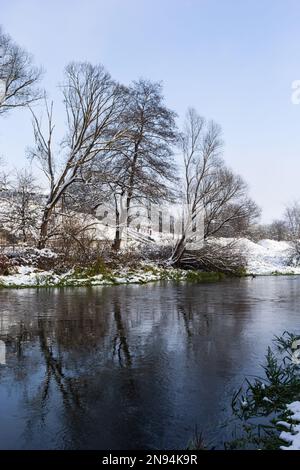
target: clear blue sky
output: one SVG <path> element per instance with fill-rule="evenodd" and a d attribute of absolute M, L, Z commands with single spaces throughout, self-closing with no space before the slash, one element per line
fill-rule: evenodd
<path fill-rule="evenodd" d="M 291 82 L 300 78 L 300 0 L 84 0 L 0 0 L 0 24 L 21 45 L 33 53 L 36 63 L 42 65 L 46 71 L 43 84 L 56 103 L 60 98 L 56 84 L 61 80 L 64 66 L 71 60 L 84 60 L 103 63 L 116 79 L 126 84 L 140 76 L 163 81 L 167 104 L 177 112 L 182 120 L 186 107 L 192 105 L 203 115 L 220 123 L 224 133 L 225 147 L 224 156 L 229 165 L 248 181 L 252 196 L 263 209 L 263 222 L 280 216 L 287 202 L 300 198 L 300 107 L 291 103 Z M 16 111 L 0 122 L 0 153 L 11 166 L 24 166 L 24 148 L 33 142 L 29 113 Z M 59 112 L 58 127 L 62 130 L 64 122 Z"/>

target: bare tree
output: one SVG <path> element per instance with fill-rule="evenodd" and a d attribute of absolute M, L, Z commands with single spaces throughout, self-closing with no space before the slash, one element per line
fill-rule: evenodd
<path fill-rule="evenodd" d="M 295 240 L 300 239 L 300 204 L 298 201 L 294 201 L 291 205 L 287 207 L 285 211 L 284 218 L 288 228 L 289 233 L 289 237 L 291 240 Z"/>
<path fill-rule="evenodd" d="M 123 88 L 112 80 L 110 76 L 101 65 L 95 66 L 88 63 L 71 63 L 65 70 L 65 81 L 62 88 L 67 119 L 67 132 L 60 147 L 60 160 L 53 147 L 53 133 L 54 129 L 53 116 L 53 107 L 46 104 L 47 122 L 47 132 L 44 133 L 40 122 L 33 112 L 33 118 L 35 146 L 31 151 L 31 157 L 36 159 L 47 178 L 49 183 L 49 192 L 47 202 L 43 214 L 38 245 L 40 249 L 44 247 L 48 237 L 48 226 L 55 207 L 70 186 L 75 182 L 83 178 L 85 166 L 90 164 L 93 160 L 108 151 L 111 146 L 123 134 L 116 124 L 125 105 Z"/>
<path fill-rule="evenodd" d="M 89 214 L 95 216 L 99 207 L 106 202 L 106 189 L 100 184 L 98 179 L 91 177 L 86 171 L 83 175 L 82 180 L 74 182 L 68 189 L 65 194 L 64 199 L 64 205 L 67 210 L 83 213 Z"/>
<path fill-rule="evenodd" d="M 36 86 L 41 76 L 41 69 L 34 66 L 31 55 L 15 43 L 10 36 L 4 33 L 0 26 L 0 115 L 5 113 L 14 108 L 25 106 L 40 98 L 41 94 Z"/>
<path fill-rule="evenodd" d="M 288 225 L 286 220 L 275 219 L 268 227 L 268 238 L 275 239 L 273 240 L 281 241 L 288 240 L 289 238 L 289 230 Z"/>
<path fill-rule="evenodd" d="M 248 189 L 247 185 L 241 176 L 237 175 L 223 165 L 216 173 L 214 185 L 204 199 L 204 238 L 211 236 L 228 236 L 235 237 L 239 235 L 244 235 L 251 225 L 260 215 L 260 210 L 255 202 L 247 194 Z"/>
<path fill-rule="evenodd" d="M 288 236 L 288 231 L 286 222 L 284 220 L 276 219 L 269 226 L 269 237 L 275 240 L 280 241 L 287 240 Z"/>
<path fill-rule="evenodd" d="M 219 244 L 217 239 L 210 239 L 204 246 L 195 253 L 190 253 L 186 251 L 181 258 L 180 261 L 181 266 L 206 271 L 219 272 L 234 275 L 238 275 L 243 272 L 247 263 L 244 255 L 242 251 L 235 240 L 231 239 L 224 244 Z"/>
<path fill-rule="evenodd" d="M 297 201 L 295 201 L 286 208 L 284 216 L 284 220 L 286 224 L 288 232 L 288 239 L 291 243 L 291 252 L 290 261 L 295 265 L 299 265 L 300 261 L 300 203 Z"/>
<path fill-rule="evenodd" d="M 171 263 L 177 263 L 185 251 L 187 242 L 193 234 L 193 222 L 203 211 L 204 202 L 212 192 L 214 188 L 216 175 L 221 166 L 220 152 L 222 147 L 221 130 L 217 124 L 211 121 L 207 123 L 203 117 L 199 116 L 195 109 L 189 108 L 187 114 L 183 132 L 180 141 L 180 147 L 182 152 L 184 164 L 183 189 L 183 204 L 185 209 L 184 218 L 184 228 L 181 236 L 177 242 L 170 260 Z"/>
<path fill-rule="evenodd" d="M 165 106 L 161 84 L 141 79 L 128 88 L 128 104 L 122 115 L 122 120 L 121 124 L 125 131 L 122 138 L 118 140 L 111 150 L 110 156 L 111 166 L 107 168 L 106 177 L 107 186 L 114 196 L 116 219 L 116 234 L 114 246 L 117 250 L 121 244 L 120 227 L 120 218 L 123 213 L 120 203 L 126 199 L 126 222 L 129 227 L 132 217 L 132 208 L 133 201 L 137 204 L 148 202 L 158 202 L 159 200 L 171 198 L 173 194 L 171 188 L 176 180 L 176 167 L 174 163 L 174 145 L 177 141 L 178 136 L 175 121 L 176 114 Z"/>
<path fill-rule="evenodd" d="M 210 236 L 215 236 L 228 225 L 235 224 L 252 220 L 259 215 L 259 210 L 256 205 L 247 195 L 247 186 L 241 177 L 235 174 L 225 166 L 224 162 L 220 155 L 223 143 L 221 137 L 221 129 L 214 121 L 207 122 L 192 108 L 188 110 L 184 129 L 181 139 L 181 147 L 184 163 L 184 182 L 183 199 L 185 211 L 184 229 L 182 235 L 176 244 L 170 262 L 174 263 L 178 262 L 185 250 L 188 241 L 196 237 L 193 227 L 198 217 L 204 218 L 204 231 L 203 240 L 198 240 L 199 246 Z"/>
<path fill-rule="evenodd" d="M 1 197 L 1 193 L 5 192 L 7 190 L 8 184 L 8 175 L 6 171 L 4 169 L 4 162 L 2 158 L 0 156 L 0 195 Z"/>

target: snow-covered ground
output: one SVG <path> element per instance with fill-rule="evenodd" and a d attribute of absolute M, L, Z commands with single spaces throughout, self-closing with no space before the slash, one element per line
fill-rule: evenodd
<path fill-rule="evenodd" d="M 64 274 L 59 275 L 51 271 L 43 271 L 28 267 L 19 267 L 16 274 L 0 276 L 0 286 L 5 287 L 14 287 L 18 288 L 27 287 L 45 287 L 56 286 L 60 287 L 77 286 L 98 286 L 126 284 L 143 284 L 164 279 L 169 280 L 175 279 L 180 280 L 186 280 L 187 272 L 182 270 L 172 269 L 167 270 L 160 268 L 144 269 L 142 268 L 133 270 L 125 269 L 124 268 L 106 275 L 99 274 L 91 276 L 85 275 L 83 270 L 81 275 L 72 270 Z"/>
<path fill-rule="evenodd" d="M 233 239 L 235 238 L 219 238 L 212 240 L 224 246 L 229 243 L 236 247 L 246 259 L 247 265 L 246 269 L 248 274 L 264 275 L 283 274 L 300 274 L 300 266 L 293 266 L 290 261 L 292 248 L 289 242 L 266 239 L 256 242 L 250 240 L 245 238 Z"/>
<path fill-rule="evenodd" d="M 281 450 L 300 450 L 300 424 L 292 424 L 284 421 L 280 421 L 276 424 L 287 428 L 289 431 L 282 431 L 279 437 L 289 445 L 286 446 L 280 446 Z M 300 403 L 298 400 L 287 405 L 287 408 L 291 413 L 290 419 L 296 423 L 300 423 Z"/>
<path fill-rule="evenodd" d="M 267 240 L 262 240 L 257 243 L 244 238 L 238 240 L 237 244 L 244 254 L 247 260 L 247 272 L 259 275 L 268 275 L 277 273 L 286 274 L 300 274 L 300 266 L 296 267 L 289 265 L 291 247 L 289 243 L 284 241 Z"/>
<path fill-rule="evenodd" d="M 14 286 L 18 287 L 52 285 L 84 285 L 88 282 L 91 285 L 96 285 L 132 283 L 141 283 L 158 280 L 162 278 L 168 278 L 172 279 L 173 274 L 171 269 L 168 271 L 156 268 L 147 272 L 143 269 L 130 272 L 120 268 L 120 271 L 113 273 L 113 279 L 106 276 L 98 275 L 88 279 L 76 277 L 72 271 L 62 275 L 58 275 L 50 271 L 41 271 L 36 268 L 30 266 L 27 259 L 27 266 L 18 266 L 15 273 L 10 275 L 0 276 L 0 284 L 4 287 Z M 229 239 L 218 239 L 218 242 L 224 246 L 229 242 L 235 242 L 236 246 L 241 250 L 247 261 L 247 273 L 258 275 L 287 274 L 300 274 L 300 266 L 296 267 L 289 265 L 291 247 L 289 243 L 284 241 L 263 240 L 256 243 L 244 238 L 235 240 Z M 45 249 L 43 255 L 49 257 L 56 255 Z M 184 272 L 180 277 L 184 278 Z"/>

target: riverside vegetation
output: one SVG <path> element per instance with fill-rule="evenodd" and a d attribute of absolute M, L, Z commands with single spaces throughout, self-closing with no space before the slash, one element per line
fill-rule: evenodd
<path fill-rule="evenodd" d="M 280 336 L 275 336 L 273 341 L 274 347 L 268 347 L 264 365 L 262 367 L 263 376 L 245 380 L 245 384 L 237 391 L 232 400 L 233 415 L 239 422 L 240 435 L 235 437 L 232 441 L 225 444 L 225 449 L 256 449 L 275 450 L 288 447 L 298 432 L 297 427 L 298 419 L 296 414 L 291 411 L 294 407 L 290 404 L 299 403 L 300 394 L 300 367 L 299 354 L 300 336 L 286 331 Z"/>

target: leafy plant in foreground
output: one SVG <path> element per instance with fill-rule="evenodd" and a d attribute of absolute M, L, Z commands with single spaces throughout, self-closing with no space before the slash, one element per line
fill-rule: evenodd
<path fill-rule="evenodd" d="M 280 426 L 276 423 L 282 419 L 289 421 L 289 413 L 286 408 L 286 404 L 299 399 L 300 395 L 300 362 L 299 358 L 300 336 L 285 331 L 281 337 L 275 336 L 273 341 L 275 348 L 268 347 L 263 368 L 264 373 L 262 377 L 256 377 L 251 381 L 247 378 L 244 385 L 234 395 L 232 401 L 232 407 L 234 415 L 241 421 L 242 436 L 225 445 L 226 448 L 249 448 L 278 449 L 283 442 L 279 436 Z"/>

